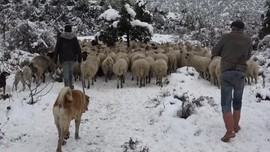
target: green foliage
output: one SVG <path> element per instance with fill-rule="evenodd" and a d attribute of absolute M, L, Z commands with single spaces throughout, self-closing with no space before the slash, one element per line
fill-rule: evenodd
<path fill-rule="evenodd" d="M 26 50 L 27 52 L 34 53 L 43 53 L 53 49 L 55 40 L 52 36 L 51 32 L 48 31 L 50 30 L 39 30 L 39 28 L 42 28 L 42 25 L 35 25 L 32 23 L 28 21 L 21 24 L 17 26 L 8 32 L 7 42 L 5 43 L 8 43 L 8 48 L 9 50 L 13 50 L 17 48 L 22 50 Z"/>
<path fill-rule="evenodd" d="M 110 27 L 108 28 L 104 31 L 101 31 L 100 33 L 99 40 L 105 43 L 107 46 L 112 47 L 110 46 L 115 46 L 115 44 L 118 39 L 117 33 L 117 29 L 113 28 L 114 27 Z"/>
<path fill-rule="evenodd" d="M 270 2 L 269 0 L 265 2 L 265 6 L 266 10 L 265 14 L 262 14 L 261 16 L 262 20 L 262 24 L 259 32 L 259 38 L 262 39 L 267 35 L 270 34 Z"/>
<path fill-rule="evenodd" d="M 151 33 L 144 27 L 139 26 L 135 26 L 135 28 L 134 26 L 130 32 L 130 38 L 131 40 L 135 40 L 146 43 L 150 41 L 151 39 Z"/>
<path fill-rule="evenodd" d="M 7 51 L 7 49 L 4 53 L 3 57 L 4 61 L 9 61 L 7 60 L 11 59 L 11 55 L 10 51 Z"/>
<path fill-rule="evenodd" d="M 120 16 L 119 23 L 118 22 L 118 27 L 117 27 L 119 31 L 120 35 L 121 36 L 125 34 L 130 30 L 131 30 L 132 27 L 130 22 L 132 19 L 130 15 L 127 11 L 125 7 L 126 3 L 125 2 L 127 1 L 123 0 L 122 0 L 122 4 L 121 4 L 122 6 L 120 12 L 119 11 Z"/>
<path fill-rule="evenodd" d="M 148 3 L 144 3 L 144 4 L 139 0 L 139 2 L 138 0 L 134 6 L 134 11 L 136 12 L 136 16 L 135 18 L 143 22 L 146 22 L 151 24 L 152 22 L 153 24 L 153 20 L 151 14 L 147 11 L 146 10 L 146 4 Z"/>

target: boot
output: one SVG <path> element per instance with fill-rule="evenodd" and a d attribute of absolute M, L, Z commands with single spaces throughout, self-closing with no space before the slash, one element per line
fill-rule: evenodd
<path fill-rule="evenodd" d="M 74 84 L 73 86 L 72 81 L 69 82 L 69 87 L 72 89 L 74 89 Z"/>
<path fill-rule="evenodd" d="M 64 80 L 64 85 L 65 87 L 69 87 L 69 81 L 68 80 Z"/>
<path fill-rule="evenodd" d="M 224 142 L 229 142 L 231 138 L 234 138 L 235 137 L 234 128 L 234 121 L 233 116 L 231 112 L 227 112 L 223 114 L 223 117 L 225 125 L 227 131 L 223 137 L 220 139 Z"/>
<path fill-rule="evenodd" d="M 69 78 L 69 87 L 72 89 L 74 89 L 73 80 L 72 82 L 72 78 L 73 77 Z"/>
<path fill-rule="evenodd" d="M 237 133 L 241 128 L 239 125 L 240 118 L 241 112 L 241 110 L 234 110 L 233 112 L 234 126 L 234 132 Z"/>

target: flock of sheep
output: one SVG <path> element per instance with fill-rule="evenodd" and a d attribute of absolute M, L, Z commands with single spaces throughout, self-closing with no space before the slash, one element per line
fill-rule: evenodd
<path fill-rule="evenodd" d="M 80 78 L 84 80 L 84 87 L 90 88 L 90 81 L 93 86 L 98 71 L 102 71 L 106 82 L 114 75 L 117 79 L 117 88 L 123 88 L 123 83 L 125 83 L 125 77 L 129 71 L 132 75 L 132 79 L 135 78 L 138 85 L 142 87 L 151 82 L 152 77 L 156 77 L 156 84 L 162 87 L 163 85 L 162 79 L 171 73 L 176 71 L 178 67 L 190 66 L 195 68 L 200 73 L 201 77 L 208 80 L 218 87 L 220 86 L 220 57 L 211 58 L 211 52 L 206 48 L 201 46 L 199 43 L 195 44 L 188 42 L 181 42 L 176 44 L 168 43 L 163 44 L 153 43 L 148 44 L 132 41 L 128 49 L 124 43 L 117 43 L 115 47 L 110 48 L 102 44 L 93 46 L 90 40 L 85 39 L 80 41 L 81 49 L 82 47 L 83 60 L 81 64 L 75 63 L 73 71 L 74 77 L 75 79 Z M 55 73 L 57 69 L 61 68 L 61 65 L 53 63 L 53 52 L 44 55 L 36 56 L 31 60 L 29 65 L 25 65 L 22 69 L 15 74 L 14 86 L 17 91 L 18 82 L 21 81 L 23 85 L 23 89 L 25 89 L 24 84 L 31 85 L 32 77 L 33 76 L 38 84 L 45 81 L 45 72 Z M 246 77 L 249 85 L 254 79 L 256 84 L 259 71 L 259 66 L 254 60 L 248 60 L 247 63 L 248 67 L 246 73 Z M 87 80 L 87 87 L 85 83 Z"/>

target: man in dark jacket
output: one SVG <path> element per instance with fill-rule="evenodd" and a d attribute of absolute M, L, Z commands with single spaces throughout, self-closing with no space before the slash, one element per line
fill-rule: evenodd
<path fill-rule="evenodd" d="M 74 87 L 72 82 L 73 76 L 73 67 L 75 62 L 77 61 L 80 63 L 82 59 L 82 55 L 81 50 L 77 37 L 72 33 L 72 29 L 71 25 L 66 25 L 63 33 L 57 38 L 57 42 L 55 48 L 55 52 L 54 50 L 55 55 L 54 62 L 57 63 L 58 57 L 59 55 L 59 61 L 62 65 L 63 69 L 64 80 L 64 84 L 65 86 L 69 86 L 72 90 Z"/>
<path fill-rule="evenodd" d="M 236 133 L 241 129 L 239 125 L 240 115 L 242 104 L 242 97 L 244 89 L 245 81 L 245 74 L 247 66 L 246 62 L 251 56 L 252 46 L 252 42 L 250 38 L 243 33 L 244 27 L 244 23 L 239 20 L 232 22 L 231 27 L 232 31 L 228 34 L 224 34 L 218 43 L 213 47 L 212 52 L 212 56 L 221 56 L 221 103 L 223 118 L 227 132 L 225 134 L 221 139 L 222 141 L 227 142 L 232 138 L 235 137 L 235 133 Z M 233 113 L 230 111 L 233 104 Z"/>

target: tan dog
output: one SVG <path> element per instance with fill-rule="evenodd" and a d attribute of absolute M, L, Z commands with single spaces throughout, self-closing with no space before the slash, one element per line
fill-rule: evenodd
<path fill-rule="evenodd" d="M 68 87 L 65 87 L 61 89 L 53 107 L 53 111 L 55 123 L 58 131 L 59 136 L 58 143 L 57 152 L 62 152 L 62 147 L 66 142 L 64 139 L 64 137 L 68 132 L 71 120 L 75 119 L 75 139 L 79 139 L 79 128 L 82 114 L 86 111 L 89 103 L 89 96 L 85 95 L 82 91 L 78 90 L 72 90 Z"/>

